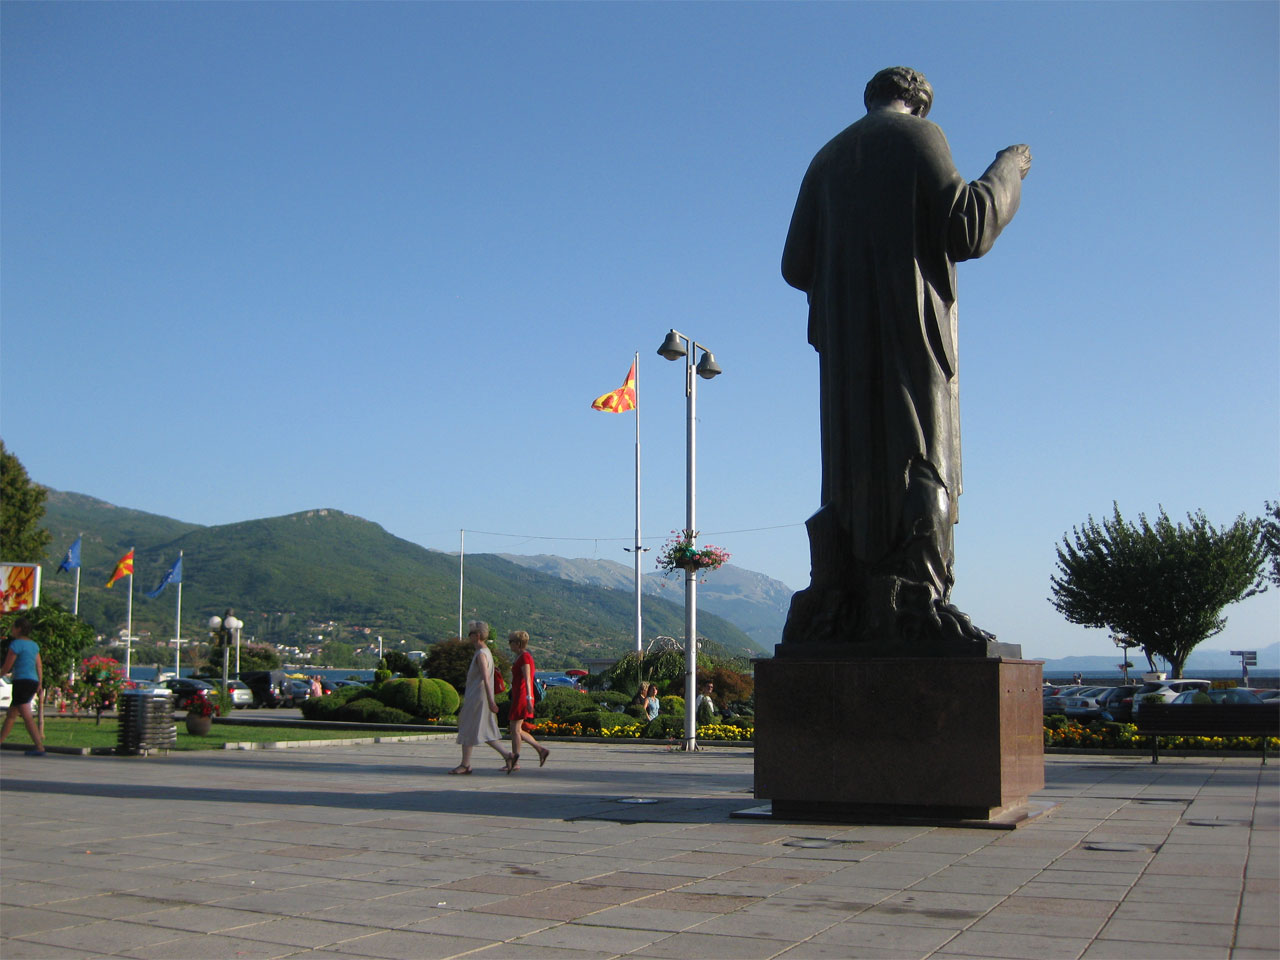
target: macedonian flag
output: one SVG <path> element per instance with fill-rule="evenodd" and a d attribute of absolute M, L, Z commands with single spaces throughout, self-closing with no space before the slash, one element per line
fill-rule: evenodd
<path fill-rule="evenodd" d="M 134 548 L 131 548 L 118 562 L 110 579 L 106 585 L 110 589 L 115 581 L 126 576 L 131 576 L 134 572 Z"/>
<path fill-rule="evenodd" d="M 633 361 L 622 387 L 598 397 L 592 404 L 592 409 L 601 411 L 618 413 L 630 411 L 636 408 L 636 363 Z"/>

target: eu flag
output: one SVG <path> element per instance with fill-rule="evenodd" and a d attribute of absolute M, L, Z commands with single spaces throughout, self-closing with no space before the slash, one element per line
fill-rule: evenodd
<path fill-rule="evenodd" d="M 181 584 L 182 578 L 182 556 L 180 555 L 176 562 L 164 576 L 158 586 L 152 591 L 146 593 L 145 596 L 152 599 L 156 599 L 169 583 Z"/>
<path fill-rule="evenodd" d="M 81 552 L 81 536 L 77 538 L 70 547 L 58 568 L 58 572 L 70 572 L 71 570 L 80 568 L 81 564 L 80 556 Z"/>

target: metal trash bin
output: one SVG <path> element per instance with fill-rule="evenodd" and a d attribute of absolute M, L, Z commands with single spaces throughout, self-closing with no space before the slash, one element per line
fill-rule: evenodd
<path fill-rule="evenodd" d="M 173 703 L 171 695 L 157 696 L 147 691 L 122 691 L 118 701 L 118 735 L 116 753 L 122 755 L 146 755 L 153 751 L 171 749 L 176 743 L 177 729 L 173 719 Z"/>

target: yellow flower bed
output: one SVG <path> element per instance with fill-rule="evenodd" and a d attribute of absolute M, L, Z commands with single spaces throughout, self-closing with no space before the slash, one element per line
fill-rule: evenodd
<path fill-rule="evenodd" d="M 696 734 L 699 739 L 744 741 L 753 739 L 754 729 L 721 724 L 710 724 L 697 727 Z M 609 725 L 604 725 L 598 735 L 605 738 L 624 739 L 637 739 L 641 737 L 647 724 L 629 719 Z M 538 721 L 537 733 L 558 736 L 571 736 L 596 735 L 595 730 L 586 730 L 579 724 L 558 723 L 553 721 Z"/>
<path fill-rule="evenodd" d="M 1051 747 L 1145 749 L 1150 748 L 1150 738 L 1138 735 L 1134 724 L 1117 724 L 1086 726 L 1071 720 L 1055 728 L 1044 726 L 1044 746 Z M 1168 736 L 1159 738 L 1163 749 L 1228 750 L 1258 750 L 1260 746 L 1257 737 L 1218 737 Z M 1280 738 L 1267 738 L 1267 749 L 1280 749 Z"/>

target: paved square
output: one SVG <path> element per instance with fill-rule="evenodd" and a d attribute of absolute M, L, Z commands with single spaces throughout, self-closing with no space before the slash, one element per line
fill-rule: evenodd
<path fill-rule="evenodd" d="M 655 745 L 558 743 L 549 765 L 508 776 L 482 756 L 472 777 L 447 777 L 458 749 L 445 740 L 185 754 L 139 759 L 0 754 L 0 957 L 263 958 L 530 958 L 891 958 L 1275 958 L 1280 952 L 1280 764 L 1241 758 L 1177 758 L 1049 756 L 1042 799 L 1058 802 L 1052 811 L 1017 831 L 776 823 L 730 819 L 731 812 L 752 807 L 752 754 L 748 748 L 710 748 L 689 756 Z"/>

